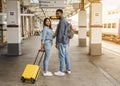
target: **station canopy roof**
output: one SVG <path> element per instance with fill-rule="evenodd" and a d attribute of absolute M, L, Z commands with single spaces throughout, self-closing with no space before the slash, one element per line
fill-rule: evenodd
<path fill-rule="evenodd" d="M 56 9 L 60 8 L 63 9 L 64 13 L 64 17 L 70 17 L 74 15 L 78 12 L 79 8 L 79 4 L 77 4 L 81 2 L 81 0 L 20 0 L 22 1 L 24 6 L 25 6 L 33 13 L 38 16 L 42 19 L 46 17 L 55 16 Z M 88 0 L 84 0 L 85 5 L 87 5 L 89 3 Z"/>

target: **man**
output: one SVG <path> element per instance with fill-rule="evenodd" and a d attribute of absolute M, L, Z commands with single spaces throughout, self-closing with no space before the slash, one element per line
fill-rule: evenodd
<path fill-rule="evenodd" d="M 60 61 L 60 67 L 58 72 L 55 72 L 55 75 L 62 76 L 64 76 L 65 75 L 64 70 L 64 64 L 66 64 L 66 71 L 69 75 L 71 73 L 70 68 L 70 61 L 68 55 L 67 48 L 69 41 L 69 37 L 67 35 L 67 28 L 66 28 L 68 24 L 68 22 L 64 19 L 63 14 L 63 10 L 61 9 L 57 9 L 56 12 L 56 17 L 60 20 L 58 26 L 57 25 L 56 36 L 56 48 L 58 48 Z"/>

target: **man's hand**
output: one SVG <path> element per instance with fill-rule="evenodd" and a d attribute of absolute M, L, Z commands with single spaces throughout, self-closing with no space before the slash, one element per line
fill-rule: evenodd
<path fill-rule="evenodd" d="M 57 44 L 55 46 L 58 50 L 58 44 Z"/>

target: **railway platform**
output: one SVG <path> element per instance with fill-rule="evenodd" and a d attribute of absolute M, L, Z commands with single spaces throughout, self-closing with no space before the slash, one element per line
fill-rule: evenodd
<path fill-rule="evenodd" d="M 51 77 L 45 77 L 40 74 L 38 79 L 35 84 L 32 84 L 28 82 L 22 83 L 20 79 L 23 71 L 26 64 L 31 63 L 32 63 L 38 50 L 40 46 L 40 36 L 35 36 L 31 37 L 26 40 L 23 40 L 22 44 L 22 48 L 23 54 L 20 56 L 7 56 L 6 53 L 7 51 L 6 47 L 0 49 L 0 86 L 120 86 L 120 66 L 119 68 L 120 62 L 120 45 L 110 43 L 103 41 L 102 44 L 102 51 L 103 51 L 101 56 L 92 56 L 88 55 L 88 44 L 87 47 L 78 47 L 78 39 L 77 34 L 71 41 L 69 47 L 69 54 L 71 62 L 72 73 L 70 75 L 66 74 L 66 75 L 62 77 L 56 76 L 55 75 Z M 51 56 L 49 65 L 49 69 L 51 72 L 55 72 L 58 71 L 59 65 L 59 61 L 57 49 L 53 46 L 52 52 L 52 56 Z M 42 63 L 40 66 L 42 67 Z"/>

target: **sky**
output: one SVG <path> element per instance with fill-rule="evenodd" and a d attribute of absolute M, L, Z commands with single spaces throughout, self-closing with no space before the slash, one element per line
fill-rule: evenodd
<path fill-rule="evenodd" d="M 103 6 L 103 10 L 105 10 L 106 11 L 115 9 L 119 6 L 120 8 L 120 0 L 102 0 Z"/>
<path fill-rule="evenodd" d="M 117 9 L 119 7 L 120 9 L 120 0 L 102 0 L 103 8 L 103 14 L 106 14 L 107 11 Z M 73 19 L 72 20 L 77 22 L 78 20 L 77 21 L 78 15 L 79 14 L 77 14 L 73 16 L 69 19 Z"/>

